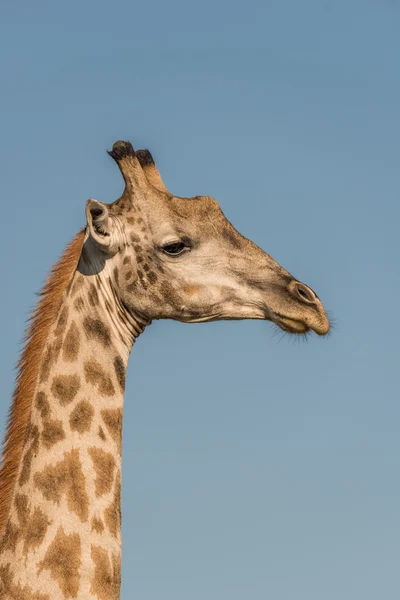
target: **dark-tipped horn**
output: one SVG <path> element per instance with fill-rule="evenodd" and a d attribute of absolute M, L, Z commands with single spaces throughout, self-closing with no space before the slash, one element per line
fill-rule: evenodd
<path fill-rule="evenodd" d="M 118 163 L 123 159 L 129 157 L 129 156 L 134 157 L 135 153 L 134 149 L 131 143 L 127 141 L 123 141 L 119 140 L 113 144 L 112 150 L 106 152 Z"/>
<path fill-rule="evenodd" d="M 136 152 L 137 157 L 142 167 L 142 168 L 147 167 L 155 166 L 155 163 L 153 158 L 149 150 L 147 149 L 141 149 Z"/>
<path fill-rule="evenodd" d="M 169 193 L 164 183 L 156 166 L 152 156 L 149 150 L 144 149 L 142 150 L 138 150 L 136 153 L 137 158 L 150 184 L 154 187 L 160 191 L 164 192 Z"/>
<path fill-rule="evenodd" d="M 147 180 L 137 158 L 133 147 L 131 143 L 126 141 L 118 141 L 113 144 L 112 150 L 107 153 L 117 162 L 127 187 L 130 192 L 136 187 L 147 186 Z"/>

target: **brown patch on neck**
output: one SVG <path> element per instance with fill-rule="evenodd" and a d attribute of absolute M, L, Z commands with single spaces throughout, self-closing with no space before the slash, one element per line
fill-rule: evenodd
<path fill-rule="evenodd" d="M 54 502 L 59 505 L 63 496 L 66 496 L 69 510 L 77 515 L 83 522 L 87 521 L 88 517 L 89 500 L 86 489 L 86 482 L 78 450 L 75 448 L 69 452 L 65 452 L 63 460 L 59 461 L 54 465 L 48 465 L 41 472 L 37 472 L 34 477 L 35 484 L 42 493 L 45 498 Z"/>
<path fill-rule="evenodd" d="M 119 409 L 103 409 L 101 412 L 101 416 L 109 432 L 117 445 L 118 450 L 121 455 L 122 451 L 122 409 L 118 408 Z"/>
<path fill-rule="evenodd" d="M 114 476 L 115 462 L 114 458 L 111 453 L 107 452 L 100 448 L 90 447 L 88 450 L 88 454 L 90 455 L 96 475 L 95 484 L 95 491 L 97 498 L 107 493 L 111 490 Z"/>
<path fill-rule="evenodd" d="M 8 420 L 8 425 L 3 447 L 2 464 L 0 472 L 0 535 L 5 527 L 26 438 L 26 433 L 43 353 L 51 327 L 54 323 L 68 287 L 75 272 L 81 253 L 84 237 L 84 230 L 81 230 L 66 249 L 61 258 L 54 266 L 42 291 L 40 300 L 30 319 L 30 325 L 26 334 L 26 344 L 18 364 L 18 372 L 14 394 Z"/>
<path fill-rule="evenodd" d="M 81 547 L 80 536 L 76 533 L 68 535 L 64 531 L 60 526 L 57 533 L 40 565 L 39 572 L 44 569 L 48 569 L 61 588 L 65 598 L 76 598 L 79 590 L 79 570 L 81 562 Z"/>
<path fill-rule="evenodd" d="M 104 519 L 107 526 L 111 534 L 115 537 L 120 536 L 121 528 L 121 477 L 120 472 L 117 472 L 114 491 L 114 495 L 112 503 L 105 510 L 104 515 Z"/>
<path fill-rule="evenodd" d="M 4 566 L 0 566 L 0 597 L 4 600 L 50 600 L 49 595 L 33 591 L 31 587 L 27 586 L 22 586 L 19 584 L 13 582 L 13 573 L 10 562 Z"/>
<path fill-rule="evenodd" d="M 94 576 L 91 587 L 91 593 L 96 595 L 101 600 L 118 600 L 120 597 L 121 573 L 121 563 L 120 555 L 109 553 L 104 549 L 98 546 L 91 545 L 91 556 L 95 567 L 94 572 Z"/>

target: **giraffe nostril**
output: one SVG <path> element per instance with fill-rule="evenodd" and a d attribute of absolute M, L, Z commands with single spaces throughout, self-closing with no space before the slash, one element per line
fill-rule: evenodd
<path fill-rule="evenodd" d="M 296 282 L 295 286 L 295 290 L 300 300 L 307 303 L 314 303 L 316 299 L 316 295 L 315 294 L 310 288 L 305 285 L 298 282 Z"/>
<path fill-rule="evenodd" d="M 299 295 L 305 298 L 306 299 L 308 299 L 308 297 L 306 293 L 305 294 L 304 290 L 300 289 L 298 291 Z"/>

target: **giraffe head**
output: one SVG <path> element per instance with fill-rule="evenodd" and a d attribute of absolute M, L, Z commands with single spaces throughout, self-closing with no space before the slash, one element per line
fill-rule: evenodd
<path fill-rule="evenodd" d="M 149 152 L 140 150 L 136 153 L 129 142 L 116 142 L 110 154 L 116 160 L 125 181 L 125 189 L 121 197 L 111 205 L 89 199 L 86 210 L 87 220 L 86 238 L 83 255 L 88 269 L 92 272 L 106 271 L 115 296 L 126 311 L 141 315 L 147 320 L 166 318 L 187 322 L 199 322 L 226 319 L 261 319 L 273 322 L 286 332 L 302 334 L 312 330 L 320 335 L 326 335 L 330 326 L 321 301 L 311 288 L 298 281 L 265 252 L 238 232 L 226 218 L 215 199 L 205 196 L 182 198 L 170 194 L 164 185 Z"/>

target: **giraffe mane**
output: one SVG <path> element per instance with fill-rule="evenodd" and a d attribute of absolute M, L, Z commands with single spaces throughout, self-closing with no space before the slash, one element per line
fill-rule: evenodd
<path fill-rule="evenodd" d="M 68 245 L 58 262 L 53 266 L 40 294 L 40 299 L 28 321 L 29 325 L 25 334 L 25 345 L 18 362 L 16 382 L 8 417 L 6 432 L 4 440 L 0 473 L 0 537 L 6 524 L 24 446 L 26 433 L 43 353 L 50 329 L 54 322 L 68 286 L 76 269 L 82 250 L 85 230 L 81 230 Z"/>

